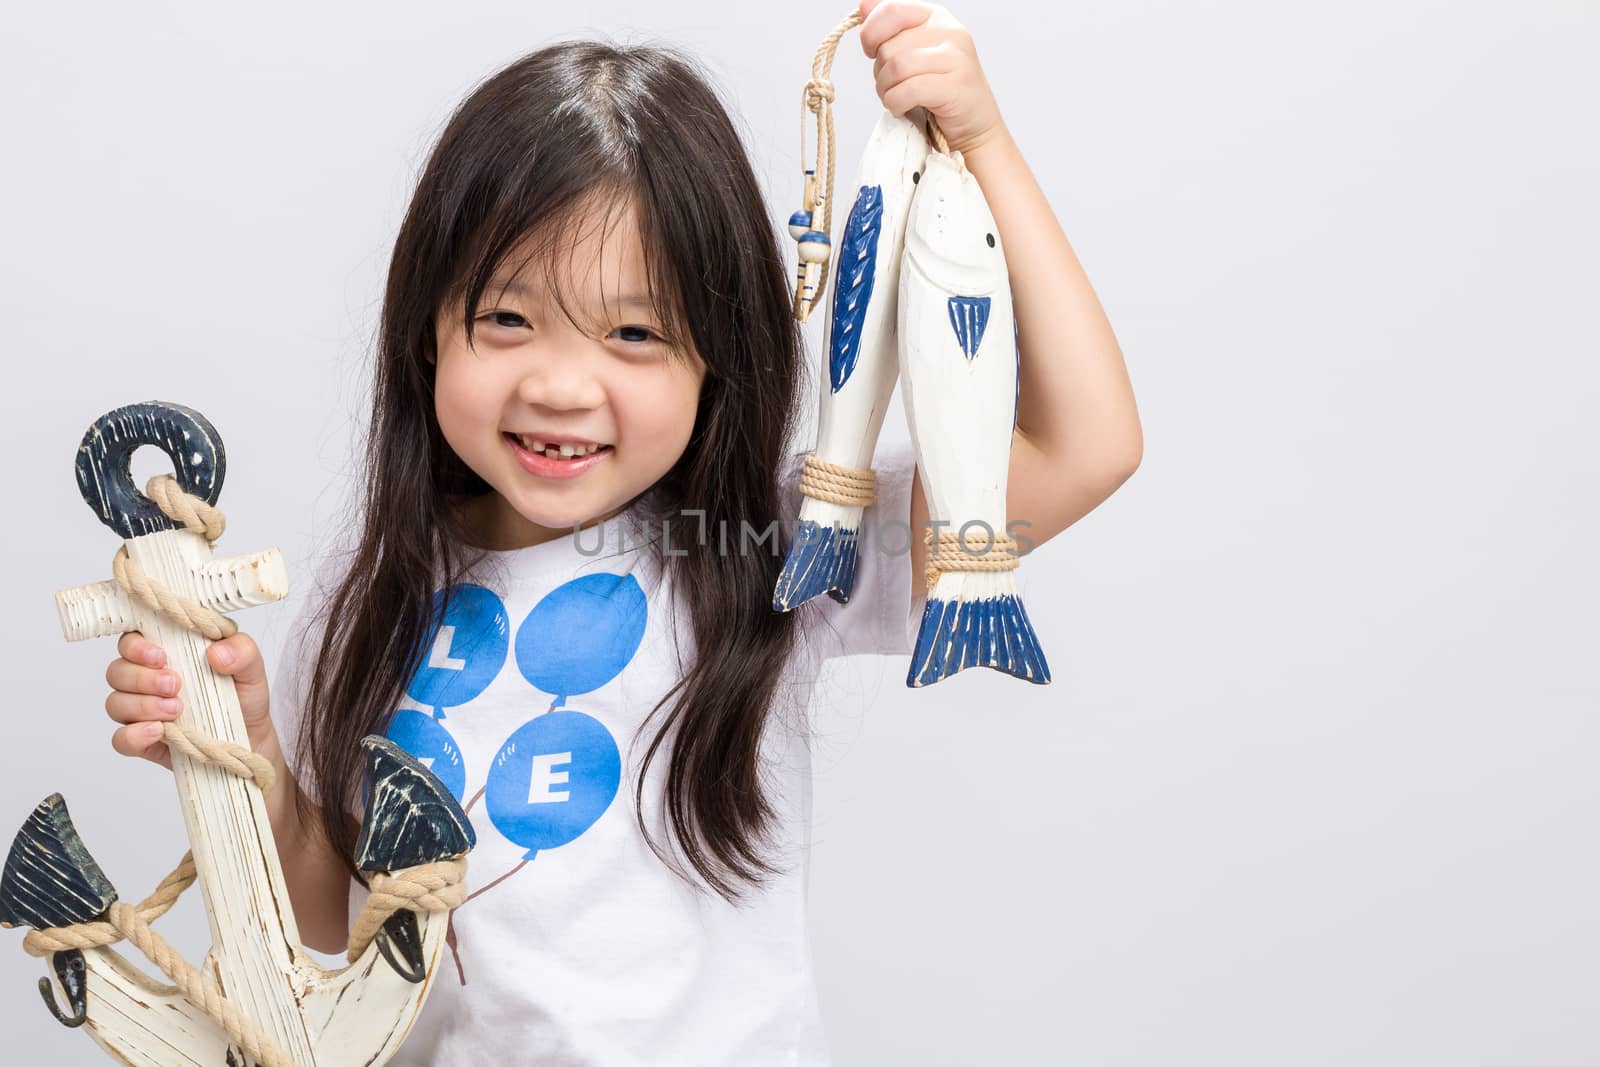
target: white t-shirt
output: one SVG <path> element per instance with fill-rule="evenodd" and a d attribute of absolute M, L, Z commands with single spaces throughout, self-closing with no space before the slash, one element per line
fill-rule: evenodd
<path fill-rule="evenodd" d="M 427 763 L 467 809 L 478 840 L 467 861 L 470 898 L 453 913 L 455 939 L 394 1065 L 502 1064 L 721 1067 L 828 1064 L 829 1060 L 815 996 L 806 927 L 812 782 L 806 710 L 822 661 L 845 654 L 909 654 L 926 595 L 911 579 L 907 543 L 914 454 L 909 444 L 886 444 L 874 459 L 880 499 L 864 513 L 854 586 L 848 605 L 820 595 L 798 608 L 800 629 L 762 745 L 768 796 L 780 816 L 771 859 L 789 868 L 735 907 L 713 892 L 695 893 L 652 852 L 636 825 L 634 787 L 643 754 L 671 705 L 644 724 L 693 651 L 690 623 L 669 610 L 670 577 L 657 574 L 632 509 L 606 523 L 541 545 L 493 554 L 505 564 L 506 581 L 487 572 L 450 611 L 386 734 Z M 304 601 L 272 690 L 273 714 L 291 766 L 310 662 L 292 653 L 319 624 Z M 661 801 L 670 749 L 664 746 L 651 763 L 643 800 L 652 837 L 693 877 L 663 819 Z M 782 472 L 785 534 L 792 534 L 798 509 L 800 454 Z M 368 894 L 352 881 L 350 916 L 358 914 Z M 694 527 L 674 523 L 673 541 L 682 546 Z"/>

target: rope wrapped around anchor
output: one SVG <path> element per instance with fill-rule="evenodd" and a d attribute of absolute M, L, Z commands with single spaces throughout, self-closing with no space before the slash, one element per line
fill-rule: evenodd
<path fill-rule="evenodd" d="M 132 943 L 261 1067 L 297 1067 L 293 1060 L 259 1031 L 217 987 L 177 953 L 151 926 L 198 877 L 191 849 L 147 898 L 135 906 L 117 900 L 108 907 L 106 919 L 29 931 L 22 944 L 29 956 L 44 957 L 59 951 L 105 947 L 124 939 Z M 465 894 L 465 856 L 373 875 L 371 894 L 351 936 L 347 957 L 354 963 L 391 915 L 401 909 L 441 911 L 459 906 Z M 128 553 L 124 543 L 112 559 L 116 580 L 128 595 L 181 626 L 215 641 L 232 635 L 239 629 L 231 619 L 150 579 Z M 163 723 L 163 738 L 175 751 L 254 783 L 266 795 L 277 782 L 271 761 L 251 750 L 170 721 Z M 151 477 L 145 491 L 167 516 L 214 543 L 226 527 L 222 510 L 182 490 L 171 474 Z"/>

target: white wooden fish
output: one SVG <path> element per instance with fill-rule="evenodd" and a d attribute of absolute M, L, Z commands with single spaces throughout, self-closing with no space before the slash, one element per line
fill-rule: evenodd
<path fill-rule="evenodd" d="M 929 154 L 909 212 L 898 298 L 899 359 L 902 388 L 929 513 L 937 531 L 965 532 L 978 542 L 972 554 L 982 554 L 993 535 L 1008 535 L 1006 512 L 1007 473 L 1018 399 L 1019 366 L 1009 278 L 997 227 L 977 181 L 956 152 L 951 155 Z M 1051 681 L 1048 667 L 1015 586 L 1015 570 L 942 570 L 929 593 L 906 682 L 911 687 L 929 685 L 970 666 L 986 666 L 1039 684 Z"/>
<path fill-rule="evenodd" d="M 898 373 L 897 338 L 897 302 L 906 217 L 929 146 L 918 125 L 884 110 L 869 137 L 860 166 L 855 200 L 838 246 L 832 299 L 828 302 L 828 380 L 819 387 L 820 412 L 815 457 L 851 469 L 869 468 Z M 802 500 L 796 532 L 774 592 L 773 610 L 787 611 L 824 592 L 840 603 L 847 603 L 853 583 L 863 506 L 837 503 L 807 495 Z"/>

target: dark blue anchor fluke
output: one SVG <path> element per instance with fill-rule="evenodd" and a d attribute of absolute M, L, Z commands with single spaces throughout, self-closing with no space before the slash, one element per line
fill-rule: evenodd
<path fill-rule="evenodd" d="M 355 865 L 360 870 L 389 872 L 465 854 L 475 845 L 475 831 L 456 798 L 425 765 L 388 738 L 373 733 L 361 741 L 366 754 L 365 771 L 369 802 L 356 848 Z"/>
<path fill-rule="evenodd" d="M 363 738 L 368 805 L 356 850 L 355 865 L 359 870 L 389 872 L 462 855 L 475 846 L 475 833 L 465 812 L 449 789 L 420 761 L 387 737 L 373 734 Z M 402 908 L 391 914 L 373 940 L 382 956 L 395 972 L 412 985 L 420 983 L 426 975 L 420 932 L 413 910 Z"/>
<path fill-rule="evenodd" d="M 988 324 L 991 301 L 990 297 L 967 297 L 953 296 L 948 298 L 948 313 L 952 327 L 962 351 L 969 361 L 975 357 Z"/>
<path fill-rule="evenodd" d="M 26 925 L 38 930 L 99 919 L 117 898 L 117 892 L 83 844 L 72 823 L 62 795 L 56 792 L 37 805 L 15 838 L 0 879 L 0 926 Z"/>
<path fill-rule="evenodd" d="M 797 525 L 795 541 L 791 544 L 775 589 L 772 607 L 774 611 L 788 611 L 825 592 L 839 604 L 848 603 L 855 572 L 859 531 L 843 527 L 837 523 L 827 526 L 803 519 Z"/>
<path fill-rule="evenodd" d="M 926 604 L 906 681 L 908 687 L 921 687 L 937 682 L 969 667 L 986 666 L 1040 685 L 1051 682 L 1049 669 L 1019 595 L 1009 594 L 976 600 L 946 600 L 930 598 Z"/>
<path fill-rule="evenodd" d="M 883 203 L 881 186 L 862 186 L 846 223 L 839 253 L 831 322 L 830 353 L 830 378 L 832 391 L 837 393 L 850 377 L 858 359 L 863 321 L 874 291 L 876 260 L 882 221 Z"/>

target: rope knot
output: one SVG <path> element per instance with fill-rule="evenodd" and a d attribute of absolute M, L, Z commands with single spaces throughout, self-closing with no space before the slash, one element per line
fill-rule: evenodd
<path fill-rule="evenodd" d="M 145 493 L 171 519 L 182 524 L 191 531 L 202 534 L 208 542 L 216 542 L 227 527 L 223 512 L 200 497 L 185 492 L 175 477 L 168 474 L 159 474 L 148 480 Z"/>
<path fill-rule="evenodd" d="M 131 557 L 124 542 L 113 556 L 112 566 L 114 577 L 131 601 L 136 601 L 178 625 L 214 641 L 230 637 L 238 631 L 237 624 L 224 615 L 151 579 Z M 226 519 L 221 511 L 201 498 L 185 492 L 171 475 L 156 475 L 146 484 L 146 493 L 169 518 L 214 543 L 226 528 Z"/>
<path fill-rule="evenodd" d="M 805 97 L 808 108 L 813 111 L 819 111 L 824 101 L 831 103 L 835 100 L 835 88 L 832 82 L 824 78 L 813 77 L 804 86 Z"/>

